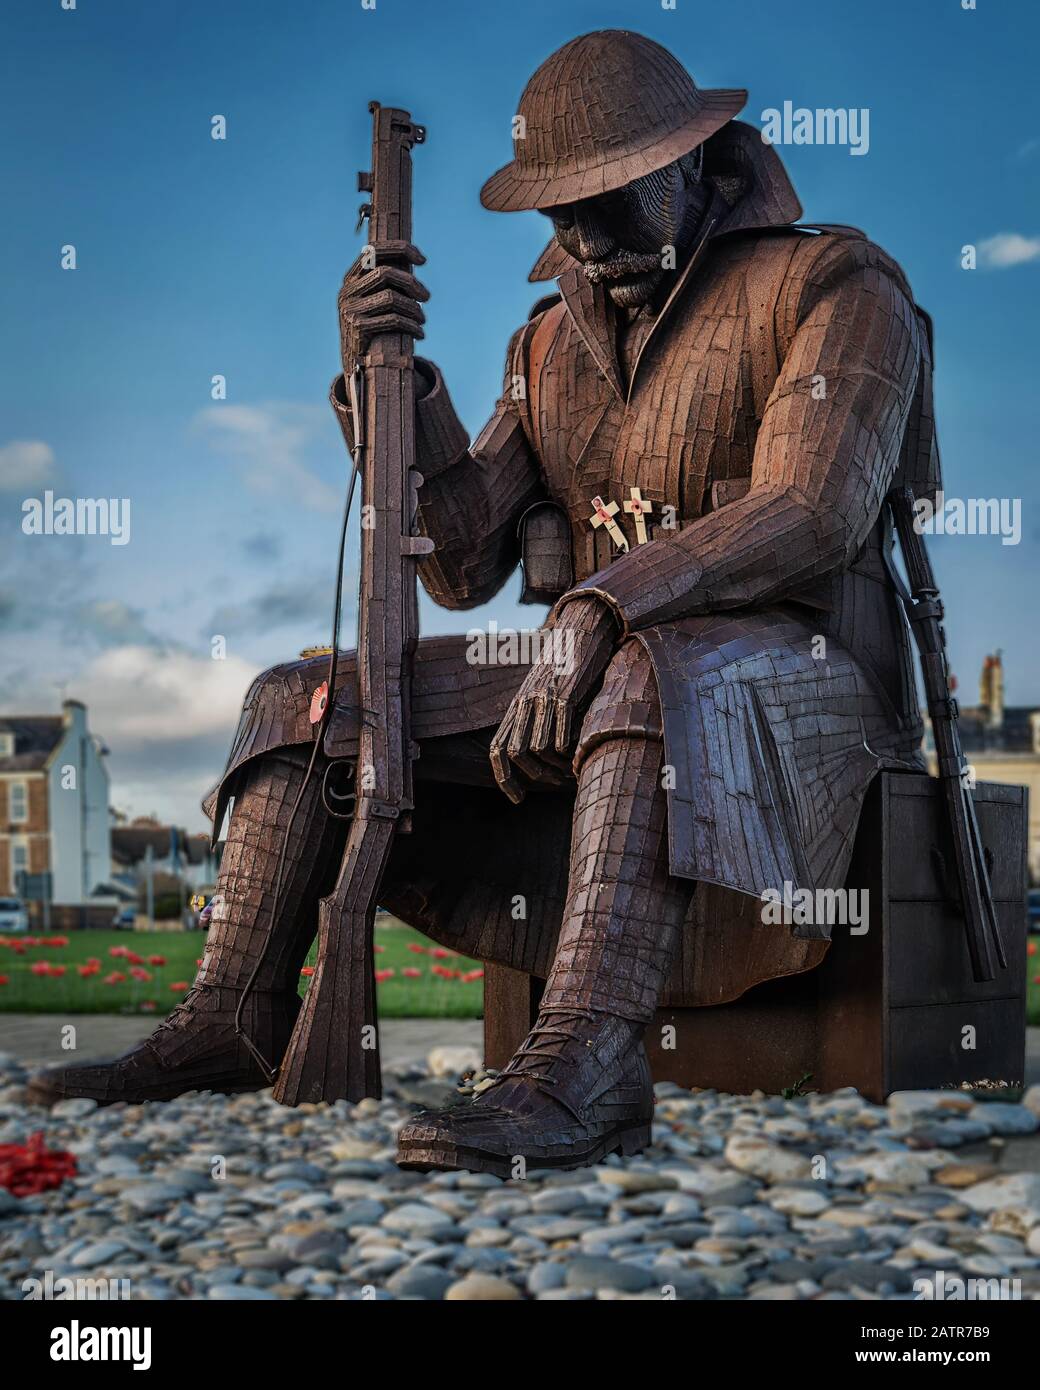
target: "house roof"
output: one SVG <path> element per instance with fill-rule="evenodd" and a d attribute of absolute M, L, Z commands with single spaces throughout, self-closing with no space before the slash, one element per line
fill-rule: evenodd
<path fill-rule="evenodd" d="M 149 845 L 155 858 L 162 858 L 169 854 L 171 839 L 169 827 L 148 828 L 144 827 L 113 827 L 111 831 L 111 852 L 114 860 L 128 864 L 134 864 L 144 859 Z"/>
<path fill-rule="evenodd" d="M 987 708 L 975 706 L 962 709 L 959 722 L 962 746 L 965 753 L 989 751 L 1028 753 L 1034 751 L 1032 717 L 1037 712 L 1035 707 L 1005 707 L 1002 712 L 1002 723 L 997 729 L 989 726 L 989 712 Z"/>
<path fill-rule="evenodd" d="M 144 859 L 150 844 L 154 858 L 161 859 L 169 855 L 171 847 L 171 833 L 176 833 L 178 848 L 183 859 L 190 864 L 203 863 L 207 858 L 210 838 L 204 834 L 187 835 L 183 829 L 166 826 L 129 826 L 125 827 L 113 827 L 111 831 L 111 850 L 113 861 L 129 865 L 137 864 Z"/>
<path fill-rule="evenodd" d="M 15 750 L 12 756 L 0 757 L 0 773 L 38 771 L 44 768 L 50 755 L 60 742 L 66 725 L 62 716 L 26 716 L 10 715 L 0 717 L 0 733 L 13 733 L 15 740 Z"/>
<path fill-rule="evenodd" d="M 183 842 L 183 851 L 188 862 L 192 864 L 204 863 L 210 854 L 210 836 L 203 833 L 188 835 Z"/>

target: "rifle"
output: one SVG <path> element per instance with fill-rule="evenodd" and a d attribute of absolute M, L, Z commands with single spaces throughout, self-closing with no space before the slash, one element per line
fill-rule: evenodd
<path fill-rule="evenodd" d="M 423 481 L 415 466 L 413 342 L 409 335 L 386 331 L 374 334 L 350 381 L 355 433 L 354 462 L 363 479 L 357 672 L 360 715 L 359 746 L 347 839 L 335 889 L 320 902 L 317 965 L 276 1082 L 274 1098 L 284 1104 L 344 1098 L 353 1101 L 381 1095 L 372 933 L 378 893 L 396 832 L 409 830 L 413 798 L 412 762 L 419 752 L 410 735 L 412 666 L 418 639 L 417 562 L 433 551 L 433 542 L 417 534 L 418 489 Z M 424 141 L 425 131 L 406 111 L 373 103 L 372 171 L 358 174 L 358 190 L 371 193 L 371 202 L 362 206 L 359 223 L 368 217 L 370 245 L 379 263 L 390 262 L 411 239 L 411 147 Z M 334 636 L 328 690 L 316 740 L 321 741 L 333 707 L 337 643 Z"/>
<path fill-rule="evenodd" d="M 913 489 L 905 486 L 892 489 L 887 499 L 888 522 L 885 555 L 888 571 L 902 600 L 919 651 L 925 691 L 953 847 L 960 901 L 974 979 L 978 982 L 992 981 L 995 976 L 991 941 L 1001 968 L 1008 966 L 996 920 L 987 865 L 959 738 L 959 706 L 950 691 L 943 624 L 944 610 L 923 537 L 915 523 Z M 891 527 L 894 522 L 909 581 L 909 589 L 891 560 Z"/>

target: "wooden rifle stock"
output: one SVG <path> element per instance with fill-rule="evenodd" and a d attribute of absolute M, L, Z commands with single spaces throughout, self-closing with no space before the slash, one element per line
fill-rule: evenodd
<path fill-rule="evenodd" d="M 373 955 L 373 927 L 379 889 L 396 832 L 408 830 L 413 802 L 412 762 L 418 751 L 410 736 L 410 699 L 413 660 L 418 638 L 417 561 L 432 551 L 433 543 L 417 534 L 417 492 L 422 480 L 415 467 L 413 339 L 395 331 L 373 335 L 364 356 L 360 458 L 354 461 L 362 471 L 362 519 L 357 671 L 360 729 L 353 815 L 335 890 L 320 902 L 317 965 L 275 1086 L 275 1099 L 285 1104 L 381 1096 Z M 369 244 L 381 264 L 393 262 L 393 244 L 411 243 L 411 147 L 425 138 L 425 130 L 412 122 L 409 112 L 372 103 L 373 147 L 371 172 L 359 174 L 359 189 L 371 193 L 371 203 L 361 209 L 369 221 Z"/>

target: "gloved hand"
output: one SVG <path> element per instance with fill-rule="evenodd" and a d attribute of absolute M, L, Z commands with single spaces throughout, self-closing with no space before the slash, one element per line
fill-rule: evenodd
<path fill-rule="evenodd" d="M 490 753 L 494 774 L 502 791 L 517 804 L 525 795 L 522 781 L 559 785 L 567 774 L 579 730 L 579 716 L 600 683 L 613 654 L 620 628 L 611 610 L 601 600 L 591 597 L 572 601 L 550 617 L 542 632 L 551 634 L 508 709 L 493 740 Z"/>

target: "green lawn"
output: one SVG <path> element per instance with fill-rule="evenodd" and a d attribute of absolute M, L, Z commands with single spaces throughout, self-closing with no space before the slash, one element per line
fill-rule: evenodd
<path fill-rule="evenodd" d="M 93 930 L 58 936 L 0 937 L 0 1011 L 55 1013 L 167 1013 L 194 978 L 205 940 L 203 933 L 178 931 L 128 932 Z M 480 1017 L 482 1013 L 482 978 L 460 978 L 480 969 L 480 963 L 441 949 L 417 932 L 391 918 L 380 919 L 376 927 L 377 1000 L 381 1017 Z M 138 960 L 112 954 L 113 949 L 136 956 Z M 307 976 L 301 976 L 301 995 L 307 989 Z"/>
<path fill-rule="evenodd" d="M 205 939 L 201 932 L 149 932 L 82 931 L 62 937 L 0 937 L 0 1012 L 119 1013 L 153 1012 L 164 1016 L 194 977 Z M 481 967 L 476 961 L 442 950 L 416 931 L 391 918 L 382 918 L 375 927 L 378 1012 L 385 1017 L 480 1017 L 482 1013 L 482 980 L 460 978 Z M 1032 936 L 1027 964 L 1029 1023 L 1040 1026 L 1040 941 Z M 110 955 L 113 948 L 137 955 L 141 963 Z M 78 970 L 92 960 L 98 963 L 95 973 L 81 976 Z M 33 967 L 45 964 L 64 973 L 33 973 Z M 133 978 L 131 970 L 146 971 L 149 979 Z M 149 957 L 164 957 L 164 965 L 151 964 Z M 301 977 L 301 993 L 306 992 L 307 978 Z M 41 941 L 63 942 L 67 945 L 44 945 Z"/>

